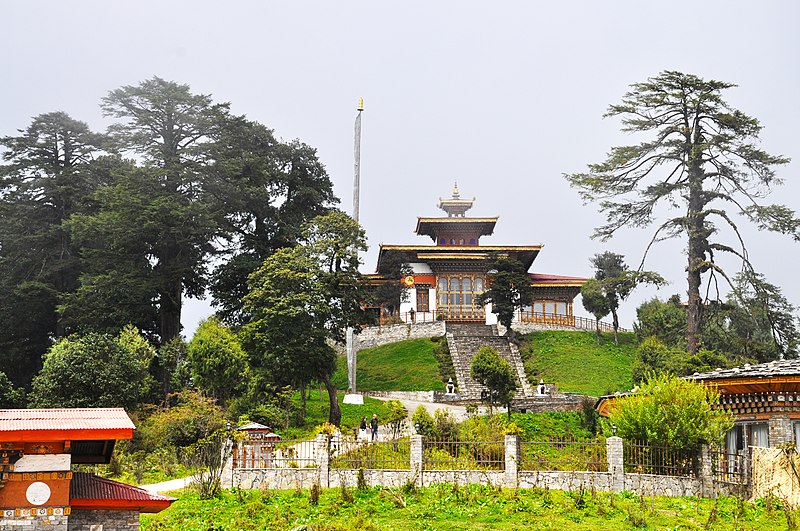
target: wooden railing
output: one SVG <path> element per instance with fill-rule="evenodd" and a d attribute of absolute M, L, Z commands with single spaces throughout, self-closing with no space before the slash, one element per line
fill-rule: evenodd
<path fill-rule="evenodd" d="M 398 324 L 427 323 L 438 321 L 458 321 L 485 322 L 485 313 L 481 311 L 456 311 L 448 309 L 445 310 L 433 310 L 425 312 L 396 312 L 391 315 L 381 315 L 379 319 L 379 326 Z M 550 313 L 517 311 L 515 322 L 542 324 L 552 326 L 571 328 L 582 330 L 597 330 L 597 320 L 576 316 Z M 599 325 L 602 332 L 613 332 L 613 325 L 601 321 Z M 629 332 L 621 326 L 617 331 L 624 332 Z"/>

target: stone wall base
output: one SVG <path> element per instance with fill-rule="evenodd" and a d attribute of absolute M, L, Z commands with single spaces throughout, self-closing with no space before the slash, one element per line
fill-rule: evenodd
<path fill-rule="evenodd" d="M 140 524 L 140 515 L 138 511 L 81 510 L 76 510 L 70 515 L 67 530 L 70 531 L 138 531 Z"/>

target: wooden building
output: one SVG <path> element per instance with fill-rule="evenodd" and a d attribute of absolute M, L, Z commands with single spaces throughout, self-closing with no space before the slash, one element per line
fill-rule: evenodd
<path fill-rule="evenodd" d="M 721 394 L 717 406 L 731 412 L 735 419 L 735 426 L 726 434 L 725 443 L 728 454 L 735 454 L 750 446 L 769 447 L 785 444 L 795 444 L 800 450 L 800 360 L 792 359 L 753 365 L 749 364 L 729 369 L 719 369 L 705 373 L 697 373 L 684 377 L 713 387 Z M 608 416 L 613 403 L 624 395 L 601 397 L 595 407 L 601 415 Z"/>
<path fill-rule="evenodd" d="M 491 309 L 491 305 L 477 305 L 475 298 L 486 289 L 489 256 L 494 253 L 520 261 L 528 272 L 543 246 L 541 245 L 481 245 L 481 239 L 493 235 L 498 217 L 466 217 L 466 213 L 473 205 L 474 200 L 462 199 L 456 184 L 451 198 L 440 200 L 438 207 L 447 214 L 442 217 L 418 217 L 415 231 L 417 235 L 430 237 L 434 245 L 394 245 L 380 244 L 377 271 L 384 271 L 387 264 L 401 262 L 407 264 L 413 272 L 402 279 L 408 291 L 408 300 L 400 304 L 398 318 L 404 322 L 439 320 L 495 324 L 497 320 Z M 561 326 L 574 326 L 573 301 L 587 279 L 542 273 L 529 273 L 533 289 L 533 304 L 519 312 L 515 320 L 552 323 Z M 379 273 L 369 276 L 374 283 L 391 281 Z"/>
<path fill-rule="evenodd" d="M 56 531 L 85 531 L 105 529 L 138 531 L 140 512 L 157 512 L 169 506 L 174 499 L 89 474 L 72 472 L 72 464 L 108 464 L 117 440 L 132 439 L 135 426 L 123 409 L 33 409 L 0 410 L 0 530 L 21 530 L 44 529 Z"/>

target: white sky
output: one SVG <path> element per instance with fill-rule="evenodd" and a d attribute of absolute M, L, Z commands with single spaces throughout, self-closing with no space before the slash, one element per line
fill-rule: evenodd
<path fill-rule="evenodd" d="M 108 91 L 158 75 L 232 104 L 233 111 L 265 124 L 286 140 L 297 138 L 317 148 L 346 210 L 351 211 L 353 168 L 353 127 L 357 97 L 364 97 L 362 156 L 361 220 L 370 240 L 363 270 L 374 271 L 378 243 L 433 243 L 413 234 L 417 216 L 439 215 L 437 199 L 449 196 L 456 179 L 463 196 L 477 198 L 472 216 L 500 215 L 494 236 L 482 239 L 485 244 L 545 244 L 531 271 L 591 277 L 590 256 L 608 249 L 625 255 L 632 266 L 637 266 L 651 231 L 629 229 L 605 244 L 589 239 L 593 227 L 603 222 L 594 205 L 585 206 L 561 176 L 602 160 L 610 147 L 633 142 L 618 132 L 619 123 L 601 117 L 608 105 L 619 101 L 629 85 L 668 69 L 739 84 L 725 95 L 731 104 L 763 122 L 762 148 L 796 159 L 779 171 L 787 183 L 770 198 L 800 211 L 800 152 L 797 141 L 800 83 L 800 3 L 791 0 L 756 2 L 675 0 L 669 3 L 632 1 L 484 2 L 213 1 L 56 1 L 0 2 L 0 135 L 13 134 L 39 113 L 62 110 L 102 131 L 108 124 L 98 105 Z M 800 246 L 787 238 L 749 230 L 748 246 L 757 268 L 781 288 L 793 304 L 800 304 L 800 285 L 794 277 Z M 661 244 L 646 264 L 673 282 L 657 295 L 685 294 L 683 243 Z M 188 335 L 211 310 L 206 303 L 190 301 L 183 313 Z M 637 305 L 657 292 L 641 288 L 622 308 L 622 326 L 631 327 Z"/>

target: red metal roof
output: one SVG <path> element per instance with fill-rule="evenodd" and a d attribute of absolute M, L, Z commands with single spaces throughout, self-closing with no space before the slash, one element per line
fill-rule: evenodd
<path fill-rule="evenodd" d="M 141 512 L 158 512 L 170 506 L 176 499 L 171 497 L 149 492 L 141 488 L 102 478 L 90 473 L 74 473 L 70 485 L 70 506 L 75 509 L 124 510 L 137 510 Z"/>
<path fill-rule="evenodd" d="M 87 408 L 85 409 L 12 409 L 0 410 L 0 441 L 13 440 L 21 440 L 38 441 L 63 439 L 80 440 L 119 439 L 131 439 L 135 426 L 123 408 Z"/>

